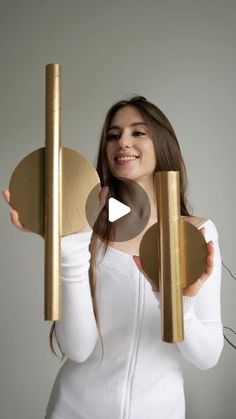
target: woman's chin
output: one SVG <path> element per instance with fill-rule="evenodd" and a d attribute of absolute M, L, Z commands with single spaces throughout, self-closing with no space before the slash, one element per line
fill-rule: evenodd
<path fill-rule="evenodd" d="M 118 178 L 121 177 L 122 179 L 122 177 L 130 180 L 137 181 L 135 180 L 139 177 L 133 173 L 128 172 L 130 171 L 125 171 L 126 170 L 122 171 L 115 171 L 117 172 L 113 175 Z"/>

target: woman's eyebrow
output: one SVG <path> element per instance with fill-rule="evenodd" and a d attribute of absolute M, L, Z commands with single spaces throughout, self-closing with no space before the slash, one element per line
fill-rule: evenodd
<path fill-rule="evenodd" d="M 132 126 L 130 127 L 141 125 L 143 125 L 147 126 L 148 125 L 144 122 L 135 122 L 129 125 Z M 114 129 L 121 129 L 121 127 L 116 125 L 113 125 L 109 127 L 108 130 L 108 131 Z"/>
<path fill-rule="evenodd" d="M 134 126 L 143 125 L 147 126 L 148 125 L 144 122 L 135 122 L 133 123 L 129 126 Z"/>
<path fill-rule="evenodd" d="M 114 129 L 120 129 L 120 127 L 115 125 L 111 126 L 108 128 L 108 131 Z"/>

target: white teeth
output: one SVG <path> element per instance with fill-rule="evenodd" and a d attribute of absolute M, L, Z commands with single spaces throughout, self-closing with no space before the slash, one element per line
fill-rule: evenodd
<path fill-rule="evenodd" d="M 123 161 L 134 160 L 139 157 L 133 156 L 125 156 L 123 157 L 117 157 L 116 159 L 118 162 Z"/>

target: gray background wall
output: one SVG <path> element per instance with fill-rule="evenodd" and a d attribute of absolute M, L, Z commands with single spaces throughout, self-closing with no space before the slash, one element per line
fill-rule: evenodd
<path fill-rule="evenodd" d="M 142 94 L 154 102 L 167 114 L 175 129 L 182 148 L 188 171 L 190 186 L 190 198 L 195 214 L 210 217 L 216 223 L 219 233 L 223 259 L 235 273 L 235 173 L 235 123 L 236 105 L 235 72 L 236 4 L 234 0 L 120 1 L 68 1 L 56 0 L 26 1 L 2 0 L 0 22 L 1 67 L 0 88 L 1 189 L 7 187 L 13 170 L 25 155 L 44 145 L 44 68 L 47 63 L 56 62 L 62 64 L 63 124 L 63 145 L 79 151 L 95 162 L 99 134 L 106 111 L 113 102 L 134 93 Z M 0 237 L 1 243 L 0 320 L 0 419 L 42 419 L 44 412 L 60 362 L 49 352 L 48 339 L 50 324 L 43 321 L 43 240 L 32 233 L 23 234 L 11 225 L 5 201 L 1 198 Z M 184 362 L 188 419 L 235 419 L 236 352 L 226 342 L 219 364 L 211 370 L 203 372 Z M 223 269 L 222 286 L 222 314 L 224 324 L 236 328 L 236 284 Z"/>

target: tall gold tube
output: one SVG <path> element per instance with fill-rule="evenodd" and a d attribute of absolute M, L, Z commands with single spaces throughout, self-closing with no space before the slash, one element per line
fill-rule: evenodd
<path fill-rule="evenodd" d="M 160 270 L 159 274 L 161 297 L 162 325 L 162 339 L 167 342 L 178 342 L 184 340 L 183 323 L 182 288 L 180 270 L 179 243 L 179 221 L 180 213 L 179 172 L 170 171 L 166 172 L 156 172 L 157 197 L 158 207 L 159 241 L 160 244 L 159 249 Z"/>
<path fill-rule="evenodd" d="M 61 263 L 60 258 L 61 217 L 61 120 L 60 97 L 60 65 L 56 64 L 48 64 L 46 67 L 46 117 L 45 160 L 45 222 L 44 226 L 45 246 L 45 320 L 59 320 L 60 316 L 61 301 L 60 284 L 60 267 Z"/>

